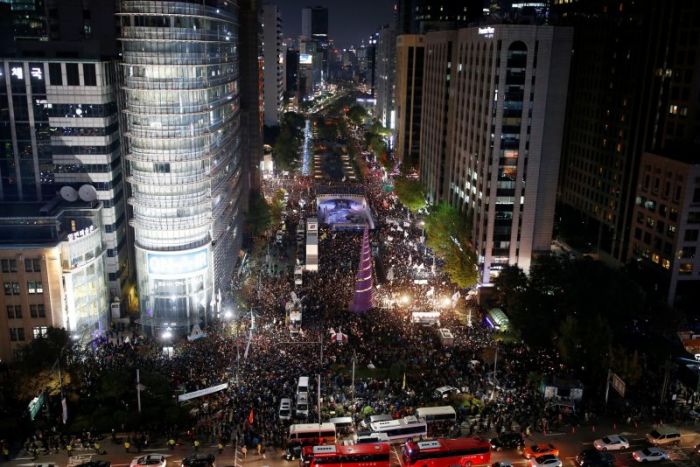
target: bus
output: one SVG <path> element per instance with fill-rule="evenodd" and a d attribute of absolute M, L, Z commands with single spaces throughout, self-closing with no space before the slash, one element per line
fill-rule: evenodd
<path fill-rule="evenodd" d="M 320 424 L 316 423 L 309 423 L 305 424 L 294 424 L 289 427 L 289 443 L 308 445 L 312 443 L 320 445 L 327 444 L 334 444 L 336 440 L 336 429 L 334 423 L 324 423 Z"/>
<path fill-rule="evenodd" d="M 489 464 L 491 457 L 489 441 L 476 437 L 451 439 L 439 438 L 435 440 L 415 442 L 409 441 L 402 447 L 402 466 L 407 467 L 418 465 L 422 467 L 448 467 L 453 466 L 470 467 L 474 465 Z"/>
<path fill-rule="evenodd" d="M 428 428 L 428 435 L 432 437 L 438 434 L 449 434 L 454 430 L 456 422 L 456 410 L 451 406 L 440 406 L 436 407 L 421 407 L 416 410 L 417 417 L 425 420 Z"/>
<path fill-rule="evenodd" d="M 385 433 L 391 443 L 399 443 L 405 441 L 422 438 L 427 435 L 427 426 L 425 420 L 421 420 L 414 416 L 408 416 L 401 419 L 386 421 L 382 421 L 370 423 L 371 432 L 376 433 Z"/>
<path fill-rule="evenodd" d="M 307 446 L 302 448 L 302 452 L 299 464 L 299 467 L 313 467 L 319 465 L 336 465 L 346 467 L 354 466 L 371 467 L 390 467 L 390 463 L 391 447 L 386 443 L 374 443 L 348 446 L 341 445 Z"/>
<path fill-rule="evenodd" d="M 429 424 L 435 422 L 447 422 L 456 423 L 456 410 L 451 406 L 438 406 L 436 407 L 419 407 L 416 411 L 417 417 L 424 419 Z"/>

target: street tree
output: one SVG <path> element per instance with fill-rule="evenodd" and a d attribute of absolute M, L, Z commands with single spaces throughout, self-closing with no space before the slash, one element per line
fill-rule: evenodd
<path fill-rule="evenodd" d="M 426 206 L 425 195 L 425 190 L 423 184 L 418 180 L 414 178 L 400 177 L 394 179 L 394 190 L 399 199 L 404 206 L 413 212 L 420 210 Z"/>
<path fill-rule="evenodd" d="M 352 123 L 358 126 L 363 125 L 368 117 L 368 114 L 365 108 L 361 106 L 356 104 L 349 108 L 347 115 Z"/>

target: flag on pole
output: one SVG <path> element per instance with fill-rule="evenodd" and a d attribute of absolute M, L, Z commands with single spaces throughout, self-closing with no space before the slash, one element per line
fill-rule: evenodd
<path fill-rule="evenodd" d="M 61 403 L 62 407 L 62 421 L 64 425 L 67 423 L 68 416 L 68 412 L 67 401 L 65 395 L 62 395 Z"/>
<path fill-rule="evenodd" d="M 403 379 L 402 386 L 402 390 L 405 390 L 406 386 L 406 374 L 404 370 Z"/>
<path fill-rule="evenodd" d="M 251 408 L 250 412 L 248 416 L 247 421 L 249 425 L 252 425 L 254 421 L 254 412 L 252 408 Z"/>

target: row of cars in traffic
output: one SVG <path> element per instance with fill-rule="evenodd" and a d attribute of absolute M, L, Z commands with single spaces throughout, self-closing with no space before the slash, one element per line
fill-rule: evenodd
<path fill-rule="evenodd" d="M 491 439 L 491 446 L 493 450 L 518 449 L 529 462 L 532 467 L 562 467 L 563 463 L 559 457 L 559 449 L 550 443 L 545 443 L 526 446 L 521 433 L 506 433 L 498 437 Z M 593 448 L 585 449 L 576 456 L 575 463 L 580 467 L 611 467 L 614 463 L 614 459 L 610 452 L 630 449 L 630 442 L 625 436 L 617 434 L 611 434 L 595 440 L 593 444 Z M 663 461 L 670 458 L 669 453 L 662 447 L 680 444 L 681 438 L 680 430 L 669 426 L 662 426 L 653 430 L 645 436 L 649 446 L 634 451 L 630 454 L 636 462 L 643 463 Z M 501 462 L 493 465 L 497 467 L 512 467 L 511 463 Z M 700 454 L 700 444 L 695 449 L 696 453 Z"/>
<path fill-rule="evenodd" d="M 136 457 L 129 463 L 130 467 L 167 467 L 167 456 L 160 454 L 148 454 Z M 215 467 L 215 456 L 212 454 L 196 453 L 184 458 L 180 464 L 183 467 Z M 92 460 L 75 465 L 75 467 L 110 467 L 112 462 L 105 460 Z"/>

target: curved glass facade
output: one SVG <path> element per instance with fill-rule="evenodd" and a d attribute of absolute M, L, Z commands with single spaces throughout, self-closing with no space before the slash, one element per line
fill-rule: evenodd
<path fill-rule="evenodd" d="M 119 15 L 122 49 L 122 82 L 125 100 L 124 107 L 128 144 L 127 155 L 130 171 L 128 179 L 132 189 L 133 218 L 130 223 L 134 226 L 142 324 L 155 333 L 168 328 L 181 334 L 190 331 L 193 325 L 205 325 L 220 296 L 228 290 L 236 258 L 239 217 L 237 207 L 241 176 L 239 121 L 237 8 L 235 2 L 222 0 L 190 1 L 122 1 Z"/>

